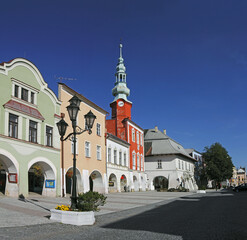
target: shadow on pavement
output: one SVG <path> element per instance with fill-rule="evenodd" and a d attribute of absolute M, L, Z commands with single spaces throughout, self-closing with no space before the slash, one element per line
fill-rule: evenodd
<path fill-rule="evenodd" d="M 219 192 L 215 193 L 208 193 L 203 196 L 198 196 L 184 197 L 171 203 L 167 204 L 123 220 L 103 226 L 103 228 L 134 230 L 140 230 L 173 235 L 180 236 L 185 240 L 189 240 L 208 239 L 212 240 L 217 239 L 223 240 L 234 239 L 238 240 L 247 239 L 247 223 L 246 219 L 247 207 L 247 193 L 243 192 L 236 194 L 232 192 Z M 198 199 L 198 201 L 183 201 L 183 199 Z"/>

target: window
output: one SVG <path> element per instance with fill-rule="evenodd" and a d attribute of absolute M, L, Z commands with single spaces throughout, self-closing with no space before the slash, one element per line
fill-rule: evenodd
<path fill-rule="evenodd" d="M 117 164 L 117 150 L 114 150 L 114 164 Z"/>
<path fill-rule="evenodd" d="M 101 136 L 101 126 L 98 122 L 97 124 L 97 135 L 100 136 Z"/>
<path fill-rule="evenodd" d="M 48 146 L 52 146 L 53 144 L 53 128 L 48 126 L 46 126 L 46 145 Z"/>
<path fill-rule="evenodd" d="M 178 168 L 181 169 L 181 162 L 182 161 L 178 160 Z"/>
<path fill-rule="evenodd" d="M 135 167 L 136 165 L 135 153 L 132 153 L 133 165 L 133 169 L 137 168 Z"/>
<path fill-rule="evenodd" d="M 143 143 L 143 135 L 141 133 L 140 138 L 140 144 L 142 147 Z"/>
<path fill-rule="evenodd" d="M 34 104 L 34 96 L 35 96 L 33 92 L 31 92 L 31 103 Z"/>
<path fill-rule="evenodd" d="M 182 160 L 182 170 L 184 170 L 184 162 Z"/>
<path fill-rule="evenodd" d="M 137 143 L 139 146 L 139 133 L 137 131 L 136 135 Z"/>
<path fill-rule="evenodd" d="M 124 166 L 127 166 L 126 155 L 126 153 L 124 153 Z"/>
<path fill-rule="evenodd" d="M 74 154 L 74 140 L 73 142 L 74 138 L 72 135 L 71 141 L 72 139 L 71 144 L 71 153 Z M 78 154 L 78 144 L 76 144 L 76 150 L 76 154 Z M 77 137 L 76 139 L 76 143 L 77 143 Z"/>
<path fill-rule="evenodd" d="M 119 152 L 119 165 L 122 165 L 122 152 Z"/>
<path fill-rule="evenodd" d="M 108 162 L 111 162 L 111 148 L 108 148 Z"/>
<path fill-rule="evenodd" d="M 18 98 L 19 96 L 19 87 L 20 86 L 16 85 L 14 87 L 14 96 Z"/>
<path fill-rule="evenodd" d="M 189 171 L 191 171 L 191 165 L 189 163 Z"/>
<path fill-rule="evenodd" d="M 140 158 L 138 154 L 137 157 L 137 170 L 140 170 Z"/>
<path fill-rule="evenodd" d="M 85 155 L 86 157 L 90 157 L 90 142 L 87 142 L 86 140 L 85 145 Z"/>
<path fill-rule="evenodd" d="M 101 160 L 101 146 L 97 146 L 97 160 Z"/>
<path fill-rule="evenodd" d="M 21 99 L 25 101 L 28 101 L 28 90 L 24 88 L 22 88 L 21 91 Z"/>
<path fill-rule="evenodd" d="M 18 116 L 17 116 L 13 114 L 9 114 L 9 137 L 18 138 Z"/>
<path fill-rule="evenodd" d="M 158 167 L 156 168 L 161 169 L 162 169 L 162 162 L 163 161 L 159 160 L 156 162 L 158 163 Z"/>
<path fill-rule="evenodd" d="M 30 119 L 29 126 L 29 141 L 32 142 L 37 143 L 37 122 L 35 122 L 31 120 Z"/>
<path fill-rule="evenodd" d="M 132 129 L 132 141 L 135 142 L 135 131 L 136 130 Z"/>

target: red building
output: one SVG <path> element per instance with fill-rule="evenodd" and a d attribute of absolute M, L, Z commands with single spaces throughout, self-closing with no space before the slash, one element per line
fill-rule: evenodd
<path fill-rule="evenodd" d="M 124 61 L 122 57 L 122 44 L 120 44 L 120 55 L 116 69 L 116 79 L 115 86 L 112 90 L 112 93 L 115 98 L 114 99 L 110 106 L 112 109 L 112 116 L 110 120 L 106 120 L 106 124 L 107 132 L 112 134 L 129 143 L 130 144 L 129 153 L 129 157 L 130 161 L 129 163 L 129 167 L 133 174 L 133 182 L 135 191 L 138 188 L 142 190 L 147 189 L 144 186 L 146 181 L 144 178 L 144 150 L 143 129 L 131 120 L 131 113 L 132 103 L 126 98 L 130 95 L 130 91 L 127 86 L 126 79 L 126 69 L 124 65 Z"/>

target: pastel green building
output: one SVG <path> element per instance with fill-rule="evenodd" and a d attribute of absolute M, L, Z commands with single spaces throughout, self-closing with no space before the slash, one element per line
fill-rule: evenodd
<path fill-rule="evenodd" d="M 9 196 L 18 196 L 20 193 L 27 197 L 30 192 L 35 192 L 47 196 L 59 196 L 61 192 L 60 179 L 60 145 L 59 136 L 56 124 L 59 120 L 61 103 L 57 98 L 53 91 L 49 89 L 41 74 L 35 65 L 26 59 L 17 58 L 9 62 L 0 64 L 0 192 Z"/>

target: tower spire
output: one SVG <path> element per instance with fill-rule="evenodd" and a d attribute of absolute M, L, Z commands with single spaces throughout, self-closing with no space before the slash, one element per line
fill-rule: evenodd
<path fill-rule="evenodd" d="M 130 91 L 127 86 L 126 79 L 126 68 L 124 64 L 124 60 L 122 54 L 122 50 L 123 46 L 121 42 L 119 46 L 120 55 L 118 59 L 118 63 L 116 67 L 116 71 L 115 75 L 116 79 L 115 86 L 112 90 L 112 93 L 115 98 L 114 101 L 115 101 L 120 98 L 126 100 L 124 101 L 128 101 L 127 98 L 128 95 L 129 97 Z"/>

